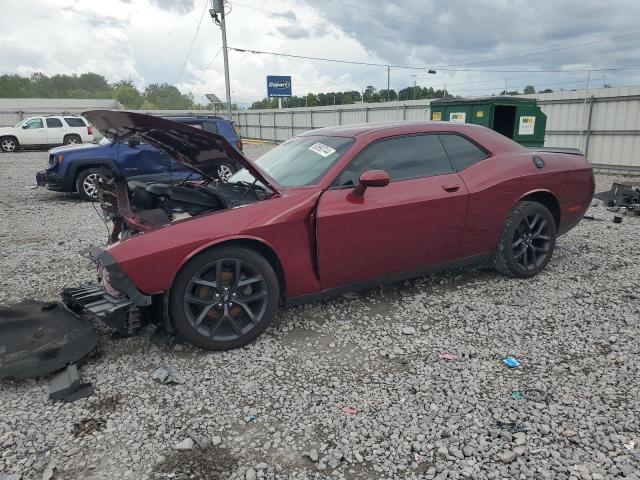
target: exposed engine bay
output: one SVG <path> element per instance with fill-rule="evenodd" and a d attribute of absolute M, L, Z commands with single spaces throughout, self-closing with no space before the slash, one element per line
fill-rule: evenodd
<path fill-rule="evenodd" d="M 112 177 L 99 177 L 97 184 L 99 200 L 105 217 L 113 222 L 113 229 L 110 235 L 109 244 L 124 239 L 138 232 L 199 215 L 250 204 L 269 197 L 273 192 L 255 182 L 224 183 L 218 180 L 183 181 L 175 184 L 149 181 L 138 181 L 134 178 Z"/>

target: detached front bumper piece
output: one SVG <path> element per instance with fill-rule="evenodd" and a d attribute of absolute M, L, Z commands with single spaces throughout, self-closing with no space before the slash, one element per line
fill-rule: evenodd
<path fill-rule="evenodd" d="M 115 259 L 105 250 L 94 247 L 90 247 L 85 253 L 98 267 L 101 273 L 102 285 L 98 285 L 91 283 L 84 284 L 78 287 L 66 288 L 61 292 L 63 303 L 71 310 L 80 316 L 85 315 L 101 321 L 114 328 L 122 335 L 130 335 L 136 332 L 141 326 L 141 307 L 146 307 L 152 305 L 152 297 L 140 292 Z"/>
<path fill-rule="evenodd" d="M 140 326 L 140 312 L 131 299 L 124 296 L 116 297 L 111 295 L 95 284 L 88 283 L 77 287 L 64 289 L 61 293 L 63 303 L 71 310 L 79 316 L 88 316 L 101 321 L 114 328 L 121 334 L 126 336 L 134 333 Z"/>

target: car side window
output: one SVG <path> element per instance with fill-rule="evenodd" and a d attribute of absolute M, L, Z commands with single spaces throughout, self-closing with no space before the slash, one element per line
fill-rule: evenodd
<path fill-rule="evenodd" d="M 56 118 L 47 118 L 46 121 L 47 128 L 62 128 L 63 126 L 62 122 L 60 119 Z"/>
<path fill-rule="evenodd" d="M 212 122 L 204 122 L 202 126 L 203 126 L 203 130 L 204 130 L 208 132 L 216 134 L 218 133 L 218 129 L 216 123 Z"/>
<path fill-rule="evenodd" d="M 454 134 L 441 134 L 440 137 L 454 169 L 458 172 L 487 157 L 488 153 L 472 142 L 460 135 Z"/>
<path fill-rule="evenodd" d="M 26 122 L 26 125 L 25 123 L 27 129 L 35 129 L 44 128 L 44 126 L 42 118 L 35 118 Z"/>
<path fill-rule="evenodd" d="M 83 118 L 65 117 L 64 118 L 65 121 L 69 127 L 86 127 L 86 123 L 85 125 Z"/>
<path fill-rule="evenodd" d="M 391 181 L 396 181 L 440 175 L 449 173 L 453 171 L 442 144 L 436 135 L 430 134 L 420 135 L 402 136 L 378 141 L 369 146 L 356 157 L 339 176 L 333 186 L 348 186 L 357 185 L 360 177 L 366 170 L 384 170 L 389 174 Z"/>

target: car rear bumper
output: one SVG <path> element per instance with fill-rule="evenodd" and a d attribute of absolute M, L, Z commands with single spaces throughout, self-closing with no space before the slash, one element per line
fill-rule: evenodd
<path fill-rule="evenodd" d="M 50 190 L 64 192 L 70 192 L 74 191 L 72 178 L 60 176 L 53 172 L 48 170 L 37 172 L 36 179 L 37 185 L 45 187 Z"/>

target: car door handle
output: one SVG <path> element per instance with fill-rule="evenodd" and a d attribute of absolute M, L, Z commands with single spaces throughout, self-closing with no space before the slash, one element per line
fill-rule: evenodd
<path fill-rule="evenodd" d="M 459 191 L 460 185 L 458 184 L 453 184 L 449 185 L 442 185 L 443 190 L 447 191 L 448 192 L 456 192 L 458 189 Z"/>

